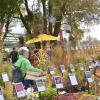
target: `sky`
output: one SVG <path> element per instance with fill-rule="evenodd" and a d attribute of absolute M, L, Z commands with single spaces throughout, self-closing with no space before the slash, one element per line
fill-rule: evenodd
<path fill-rule="evenodd" d="M 88 35 L 89 37 L 89 35 L 94 38 L 98 38 L 96 39 L 100 40 L 100 25 L 96 25 L 89 27 L 90 31 L 89 32 L 85 32 L 84 35 L 83 41 L 84 40 L 85 40 Z M 17 25 L 12 28 L 12 33 L 24 34 L 25 32 L 24 26 L 23 28 L 20 24 L 19 22 Z"/>
<path fill-rule="evenodd" d="M 86 32 L 85 31 L 83 40 L 87 38 L 86 37 L 90 35 L 91 37 L 96 38 L 99 40 L 100 40 L 100 24 L 98 25 L 94 25 L 88 28 L 91 30 L 88 32 Z M 15 27 L 12 28 L 12 32 L 15 33 L 25 33 L 25 30 L 23 26 L 22 28 L 19 22 Z M 31 6 L 32 8 L 33 0 L 29 0 L 28 5 L 29 3 L 30 8 Z M 34 0 L 35 3 L 36 0 Z"/>
<path fill-rule="evenodd" d="M 100 39 L 100 25 L 94 25 L 89 28 L 91 30 L 89 32 L 85 32 L 84 37 L 85 35 L 84 40 L 87 36 L 91 35 L 90 36 L 98 39 L 99 41 Z"/>

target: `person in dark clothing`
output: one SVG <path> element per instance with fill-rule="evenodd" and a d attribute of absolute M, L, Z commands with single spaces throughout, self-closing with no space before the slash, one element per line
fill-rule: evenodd
<path fill-rule="evenodd" d="M 13 65 L 18 59 L 18 53 L 15 49 L 14 47 L 13 50 L 10 54 L 10 57 Z"/>

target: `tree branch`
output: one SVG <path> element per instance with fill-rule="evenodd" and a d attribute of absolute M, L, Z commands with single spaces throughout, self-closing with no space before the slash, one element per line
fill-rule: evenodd
<path fill-rule="evenodd" d="M 25 1 L 25 5 L 28 16 L 30 18 L 30 22 L 33 18 L 32 15 L 32 13 L 29 8 L 28 5 L 28 4 L 27 0 L 23 0 Z"/>
<path fill-rule="evenodd" d="M 26 31 L 27 29 L 28 34 L 31 34 L 31 32 L 30 28 L 26 22 L 19 8 L 19 12 L 20 18 L 22 22 L 25 27 Z"/>

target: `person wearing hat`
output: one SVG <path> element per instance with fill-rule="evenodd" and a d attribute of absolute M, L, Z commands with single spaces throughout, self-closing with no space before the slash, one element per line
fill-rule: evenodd
<path fill-rule="evenodd" d="M 40 69 L 36 68 L 34 68 L 34 65 L 33 67 L 28 59 L 29 57 L 29 51 L 27 47 L 21 47 L 19 50 L 19 57 L 16 63 L 15 64 L 16 67 L 20 68 L 20 69 L 22 73 L 22 77 L 24 78 L 23 83 L 25 87 L 26 90 L 30 85 L 31 84 L 34 82 L 31 80 L 29 80 L 25 79 L 25 76 L 27 72 L 38 72 L 42 74 L 44 72 Z"/>

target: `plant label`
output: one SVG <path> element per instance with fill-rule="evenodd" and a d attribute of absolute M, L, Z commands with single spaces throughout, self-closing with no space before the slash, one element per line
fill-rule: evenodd
<path fill-rule="evenodd" d="M 85 73 L 87 81 L 90 83 L 93 82 L 93 78 L 92 80 L 90 71 L 86 71 Z"/>
<path fill-rule="evenodd" d="M 49 71 L 52 76 L 53 74 L 54 76 L 55 72 L 53 67 L 49 67 Z"/>
<path fill-rule="evenodd" d="M 36 81 L 37 88 L 39 92 L 44 91 L 46 90 L 45 83 L 44 85 L 44 80 L 40 79 L 34 81 Z"/>
<path fill-rule="evenodd" d="M 58 66 L 60 67 L 61 73 L 64 73 L 65 71 L 65 66 L 63 65 Z"/>
<path fill-rule="evenodd" d="M 69 75 L 69 77 L 71 84 L 71 85 L 75 86 L 73 85 L 78 85 L 78 83 L 75 75 L 73 74 L 74 75 Z"/>
<path fill-rule="evenodd" d="M 9 80 L 8 74 L 5 72 L 1 74 L 3 75 L 2 76 L 3 82 L 8 82 Z"/>
<path fill-rule="evenodd" d="M 57 89 L 63 88 L 62 78 L 59 76 L 55 76 L 54 78 L 55 84 Z"/>
<path fill-rule="evenodd" d="M 4 100 L 4 98 L 1 88 L 0 89 L 0 100 Z"/>
<path fill-rule="evenodd" d="M 25 93 L 24 87 L 22 83 L 23 82 L 18 82 L 20 83 L 15 83 L 14 85 L 16 93 L 18 97 L 25 97 L 26 95 L 26 91 Z"/>

